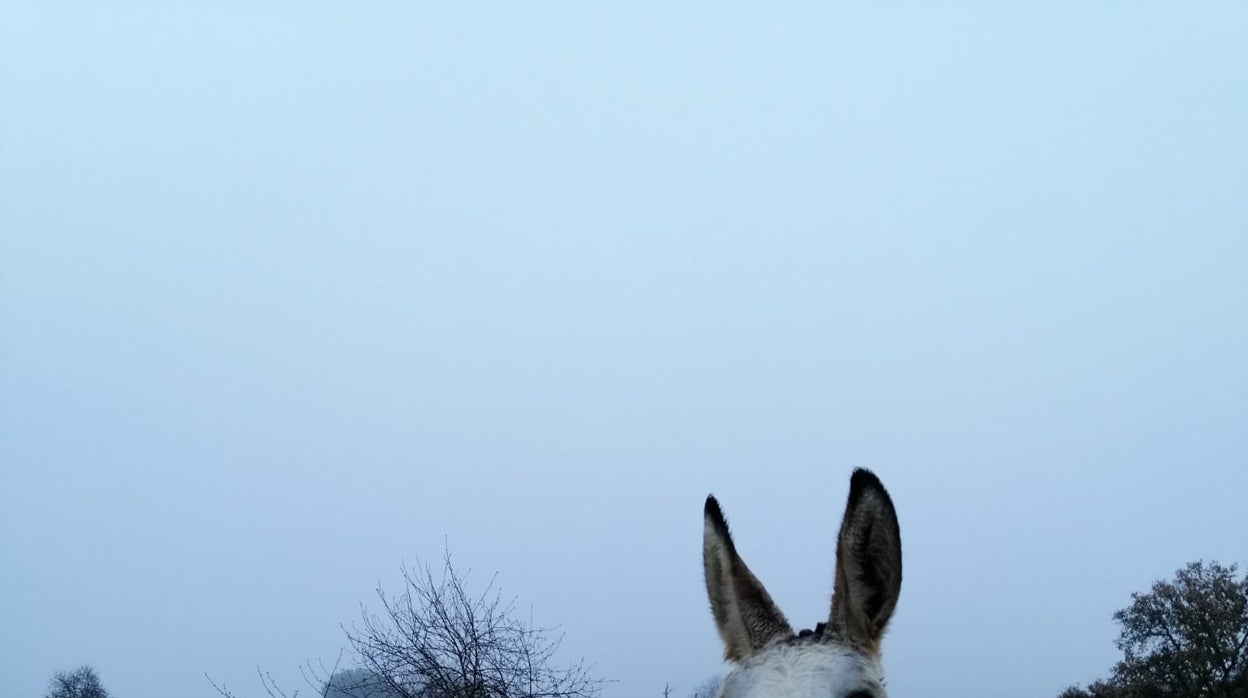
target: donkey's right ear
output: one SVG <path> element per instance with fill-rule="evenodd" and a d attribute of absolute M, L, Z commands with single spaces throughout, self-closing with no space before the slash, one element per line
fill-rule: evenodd
<path fill-rule="evenodd" d="M 711 606 L 718 630 L 725 644 L 725 655 L 728 660 L 737 661 L 744 660 L 775 639 L 788 637 L 793 634 L 791 627 L 763 586 L 736 552 L 726 521 L 715 498 L 708 495 L 704 510 L 704 542 L 703 555 L 706 585 Z"/>
<path fill-rule="evenodd" d="M 835 586 L 830 617 L 830 622 L 837 632 L 856 643 L 870 654 L 878 654 L 880 640 L 897 604 L 902 578 L 902 553 L 899 524 L 891 498 L 877 477 L 868 470 L 858 469 L 853 472 L 848 500 L 837 544 Z"/>

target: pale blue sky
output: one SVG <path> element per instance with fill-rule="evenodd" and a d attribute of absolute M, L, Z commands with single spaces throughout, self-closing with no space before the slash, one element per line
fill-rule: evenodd
<path fill-rule="evenodd" d="M 873 467 L 893 493 L 901 521 L 907 578 L 884 656 L 893 696 L 1045 696 L 1104 673 L 1115 659 L 1111 613 L 1151 581 L 1198 557 L 1248 561 L 1248 5 L 1229 3 L 838 5 L 788 2 L 667 4 L 137 3 L 107 9 L 100 3 L 6 3 L 0 14 L 0 683 L 10 696 L 39 696 L 53 671 L 90 662 L 117 698 L 213 695 L 203 671 L 253 697 L 257 664 L 295 687 L 301 661 L 333 657 L 377 583 L 396 591 L 400 562 L 438 556 L 447 540 L 458 560 L 533 607 L 535 620 L 564 624 L 567 648 L 616 680 L 606 698 L 657 696 L 667 681 L 683 693 L 722 667 L 700 575 L 701 501 L 719 495 L 744 555 L 797 625 L 810 626 L 827 615 L 835 529 L 852 467 Z"/>

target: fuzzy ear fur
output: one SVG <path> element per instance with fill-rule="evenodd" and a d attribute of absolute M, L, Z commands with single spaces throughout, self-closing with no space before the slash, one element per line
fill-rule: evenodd
<path fill-rule="evenodd" d="M 725 519 L 716 499 L 712 496 L 707 498 L 704 511 L 705 522 L 703 555 L 706 585 L 713 614 L 720 634 L 725 644 L 725 656 L 729 661 L 743 661 L 773 640 L 792 636 L 793 632 L 789 624 L 759 580 L 754 576 L 736 551 Z"/>
<path fill-rule="evenodd" d="M 874 474 L 864 469 L 856 469 L 852 475 L 849 496 L 837 544 L 835 586 L 829 623 L 835 631 L 870 654 L 878 654 L 880 640 L 897 603 L 902 579 L 902 561 L 900 531 L 894 507 L 888 493 Z"/>

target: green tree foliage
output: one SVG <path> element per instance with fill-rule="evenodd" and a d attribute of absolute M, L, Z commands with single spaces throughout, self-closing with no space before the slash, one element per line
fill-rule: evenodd
<path fill-rule="evenodd" d="M 1058 698 L 1248 698 L 1248 575 L 1236 578 L 1237 567 L 1197 561 L 1180 568 L 1173 579 L 1155 582 L 1148 592 L 1133 594 L 1131 604 L 1112 616 L 1121 628 L 1116 645 L 1124 653 L 1108 680 L 1095 682 L 1086 688 L 1072 687 L 1060 694 Z"/>
<path fill-rule="evenodd" d="M 109 698 L 109 694 L 100 681 L 95 671 L 89 666 L 85 665 L 73 670 L 57 672 L 51 682 L 45 698 Z"/>

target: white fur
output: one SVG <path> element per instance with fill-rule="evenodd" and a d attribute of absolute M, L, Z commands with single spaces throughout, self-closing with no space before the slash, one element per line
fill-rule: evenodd
<path fill-rule="evenodd" d="M 864 690 L 874 698 L 886 698 L 882 672 L 879 662 L 852 648 L 832 642 L 802 642 L 798 643 L 778 643 L 767 647 L 735 667 L 725 678 L 719 698 L 842 698 Z"/>

